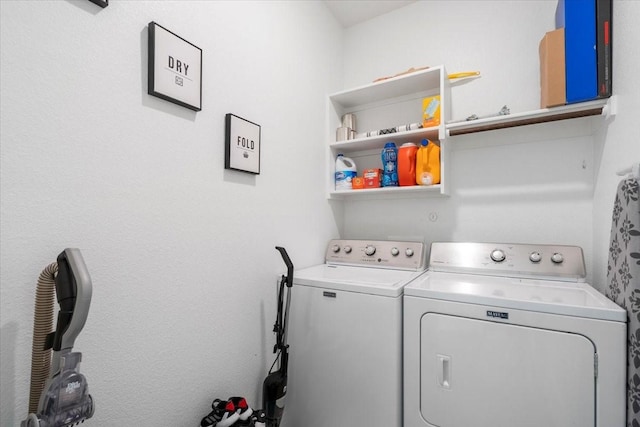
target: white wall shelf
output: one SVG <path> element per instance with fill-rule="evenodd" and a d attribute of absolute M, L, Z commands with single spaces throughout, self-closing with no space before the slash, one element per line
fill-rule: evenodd
<path fill-rule="evenodd" d="M 442 66 L 438 66 L 390 78 L 340 92 L 330 95 L 330 100 L 346 109 L 372 104 L 383 101 L 404 96 L 412 96 L 416 93 L 432 89 L 439 89 L 441 82 Z"/>
<path fill-rule="evenodd" d="M 327 160 L 327 194 L 330 199 L 415 197 L 425 195 L 447 195 L 447 179 L 446 162 L 448 155 L 445 138 L 445 124 L 450 115 L 450 86 L 444 66 L 437 66 L 387 79 L 329 95 L 328 99 Z M 380 154 L 386 142 L 393 141 L 398 148 L 404 143 L 411 142 L 418 144 L 424 138 L 439 142 L 441 150 L 441 184 L 431 186 L 417 186 L 388 187 L 369 189 L 336 191 L 334 179 L 335 169 L 335 160 L 338 154 L 353 158 L 357 165 L 359 173 L 367 168 L 381 168 Z M 356 117 L 356 131 L 362 133 L 422 122 L 422 101 L 424 97 L 440 95 L 441 121 L 440 125 L 433 127 L 336 142 L 336 129 L 341 126 L 341 117 L 347 113 L 354 113 Z"/>
<path fill-rule="evenodd" d="M 616 114 L 617 105 L 615 97 L 544 109 L 468 121 L 446 122 L 450 117 L 450 86 L 446 71 L 442 65 L 387 79 L 329 95 L 328 99 L 327 160 L 327 194 L 329 199 L 398 198 L 448 195 L 449 157 L 449 138 L 455 136 L 593 116 L 607 117 Z M 355 160 L 359 172 L 365 169 L 381 167 L 380 153 L 386 142 L 393 141 L 398 147 L 407 142 L 419 143 L 424 138 L 439 142 L 441 150 L 441 184 L 432 186 L 412 186 L 336 191 L 334 182 L 335 160 L 339 153 Z M 341 124 L 341 117 L 347 113 L 355 113 L 357 132 L 363 133 L 422 121 L 422 98 L 440 94 L 441 108 L 441 125 L 433 127 L 336 142 L 336 130 Z"/>
<path fill-rule="evenodd" d="M 424 196 L 438 196 L 442 195 L 441 185 L 424 186 L 415 185 L 415 186 L 388 187 L 354 190 L 334 190 L 330 191 L 330 198 L 335 199 L 350 199 L 401 198 Z"/>
<path fill-rule="evenodd" d="M 446 132 L 447 136 L 453 136 L 516 127 L 562 120 L 601 115 L 607 112 L 608 99 L 599 99 L 597 100 L 562 106 L 525 112 L 468 121 L 453 122 L 446 125 Z"/>
<path fill-rule="evenodd" d="M 329 147 L 346 155 L 352 152 L 374 149 L 383 147 L 388 140 L 393 140 L 398 146 L 406 142 L 412 142 L 419 141 L 425 138 L 435 140 L 439 140 L 439 127 L 427 128 L 389 134 L 381 135 L 373 137 L 355 139 L 331 143 Z"/>

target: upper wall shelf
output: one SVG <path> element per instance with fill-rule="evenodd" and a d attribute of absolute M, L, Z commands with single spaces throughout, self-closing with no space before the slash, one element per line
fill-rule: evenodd
<path fill-rule="evenodd" d="M 409 95 L 414 97 L 415 94 L 428 89 L 440 89 L 441 67 L 431 67 L 426 69 L 408 74 L 401 75 L 340 92 L 330 95 L 330 99 L 334 104 L 338 105 L 347 110 L 357 106 L 361 106 L 371 104 L 385 100 Z"/>
<path fill-rule="evenodd" d="M 453 136 L 508 128 L 575 118 L 601 115 L 607 111 L 608 106 L 609 98 L 557 107 L 493 117 L 468 121 L 448 123 L 446 127 L 447 136 Z"/>

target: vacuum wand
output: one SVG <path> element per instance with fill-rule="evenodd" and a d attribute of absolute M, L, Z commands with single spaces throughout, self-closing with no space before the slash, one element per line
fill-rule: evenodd
<path fill-rule="evenodd" d="M 288 355 L 288 345 L 286 342 L 286 331 L 288 320 L 288 313 L 290 302 L 294 268 L 285 248 L 281 247 L 275 247 L 280 253 L 287 268 L 287 275 L 282 276 L 278 292 L 277 316 L 274 326 L 274 333 L 276 333 L 276 343 L 274 347 L 274 353 L 278 353 L 274 366 L 279 359 L 280 364 L 277 370 L 273 372 L 273 365 L 263 384 L 263 406 L 265 413 L 267 427 L 278 427 L 283 416 L 287 385 Z M 287 291 L 286 304 L 284 297 L 285 289 Z"/>
<path fill-rule="evenodd" d="M 85 324 L 89 309 L 92 292 L 91 280 L 80 251 L 74 248 L 66 248 L 57 258 L 58 272 L 55 278 L 55 289 L 60 309 L 57 319 L 56 330 L 46 337 L 45 349 L 53 349 L 49 378 L 41 392 L 37 412 L 29 414 L 26 420 L 22 421 L 21 427 L 65 427 L 75 425 L 92 417 L 94 412 L 94 402 L 88 391 L 87 379 L 79 372 L 79 366 L 82 359 L 82 353 L 72 351 L 75 340 Z"/>

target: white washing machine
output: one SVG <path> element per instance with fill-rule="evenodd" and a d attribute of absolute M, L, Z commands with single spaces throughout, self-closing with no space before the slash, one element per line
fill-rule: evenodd
<path fill-rule="evenodd" d="M 423 272 L 426 264 L 424 244 L 417 242 L 342 240 L 334 240 L 329 243 L 324 264 L 294 271 L 288 327 L 289 363 L 287 397 L 282 423 L 282 427 L 325 427 L 360 426 L 400 427 L 402 422 L 402 289 Z"/>
<path fill-rule="evenodd" d="M 625 425 L 626 312 L 586 283 L 582 249 L 570 246 L 468 243 L 432 243 L 429 271 L 406 287 L 404 293 L 404 427 L 621 427 Z"/>

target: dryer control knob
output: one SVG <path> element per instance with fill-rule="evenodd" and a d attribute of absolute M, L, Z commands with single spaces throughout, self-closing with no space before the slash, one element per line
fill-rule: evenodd
<path fill-rule="evenodd" d="M 352 249 L 351 246 L 345 246 L 344 248 L 344 252 L 348 254 L 351 253 Z"/>
<path fill-rule="evenodd" d="M 554 253 L 551 257 L 551 261 L 556 264 L 559 264 L 563 262 L 564 260 L 564 258 L 562 254 L 560 253 Z"/>
<path fill-rule="evenodd" d="M 540 262 L 542 258 L 539 252 L 532 252 L 529 256 L 530 261 L 534 263 L 536 263 Z"/>
<path fill-rule="evenodd" d="M 334 253 L 338 253 L 340 250 L 340 246 L 336 244 L 337 245 L 333 245 L 332 248 L 331 248 Z"/>
<path fill-rule="evenodd" d="M 405 251 L 405 255 L 408 257 L 412 257 L 414 254 L 414 250 L 410 248 L 407 248 Z"/>
<path fill-rule="evenodd" d="M 376 250 L 376 248 L 375 247 L 371 245 L 367 245 L 364 251 L 366 255 L 371 256 L 375 254 Z"/>
<path fill-rule="evenodd" d="M 394 257 L 399 255 L 400 252 L 397 247 L 394 247 L 391 249 L 391 253 Z"/>
<path fill-rule="evenodd" d="M 505 260 L 506 258 L 506 256 L 503 250 L 497 249 L 496 249 L 492 251 L 490 255 L 491 259 L 496 262 L 501 262 Z"/>

